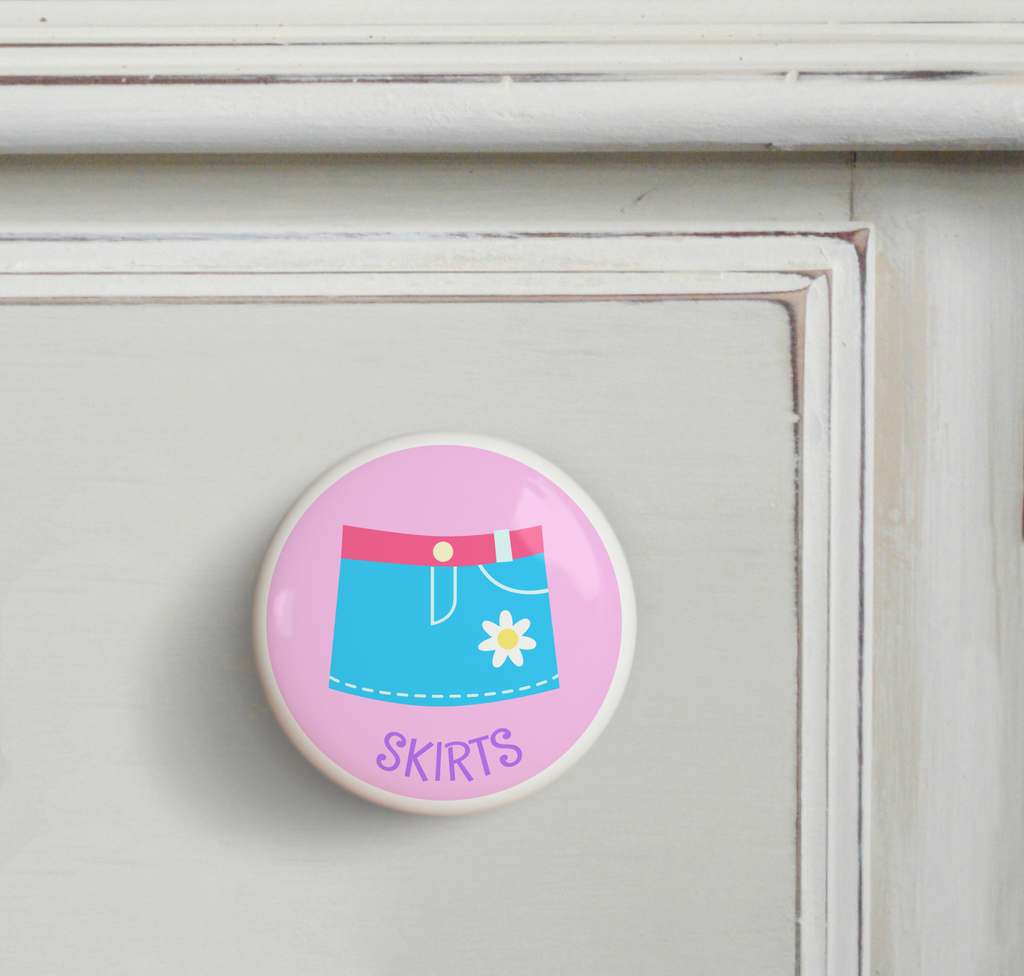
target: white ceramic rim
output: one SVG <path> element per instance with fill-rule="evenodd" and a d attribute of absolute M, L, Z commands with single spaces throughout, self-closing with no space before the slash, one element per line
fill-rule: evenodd
<path fill-rule="evenodd" d="M 321 475 L 295 502 L 276 529 L 261 564 L 257 578 L 253 606 L 253 644 L 258 671 L 267 699 L 279 723 L 300 752 L 322 773 L 346 789 L 369 801 L 401 811 L 434 815 L 466 814 L 498 808 L 537 792 L 565 773 L 586 753 L 605 729 L 620 701 L 631 671 L 636 639 L 636 605 L 633 584 L 624 552 L 609 522 L 589 495 L 571 478 L 547 460 L 520 446 L 489 436 L 462 433 L 434 432 L 401 436 L 378 443 L 353 454 Z M 271 580 L 284 545 L 302 516 L 322 493 L 348 473 L 377 458 L 405 449 L 426 446 L 465 446 L 494 452 L 528 465 L 562 489 L 590 521 L 609 555 L 619 592 L 622 627 L 618 661 L 604 700 L 590 723 L 569 749 L 540 773 L 512 787 L 482 797 L 454 800 L 435 800 L 409 797 L 376 787 L 356 777 L 325 755 L 302 729 L 285 702 L 276 681 L 270 659 L 266 621 Z"/>

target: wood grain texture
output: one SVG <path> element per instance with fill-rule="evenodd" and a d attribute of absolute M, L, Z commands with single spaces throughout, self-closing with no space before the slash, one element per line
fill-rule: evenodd
<path fill-rule="evenodd" d="M 1022 443 L 1024 439 L 1024 332 L 1021 327 L 1024 285 L 1020 270 L 1024 231 L 1024 168 L 1018 158 L 951 157 L 927 160 L 870 158 L 857 160 L 854 198 L 857 216 L 874 221 L 879 234 L 876 598 L 874 876 L 875 972 L 882 974 L 1007 974 L 1024 970 L 1024 616 L 1021 586 Z"/>

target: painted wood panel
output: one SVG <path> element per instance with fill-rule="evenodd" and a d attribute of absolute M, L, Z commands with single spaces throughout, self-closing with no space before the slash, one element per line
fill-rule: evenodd
<path fill-rule="evenodd" d="M 949 0 L 943 3 L 762 0 L 756 4 L 630 0 L 522 2 L 509 11 L 498 4 L 456 0 L 426 4 L 411 0 L 369 4 L 317 0 L 241 3 L 231 0 L 8 0 L 0 6 L 0 150 L 7 152 L 413 152 L 840 148 L 1020 148 L 1024 30 L 1019 7 L 1010 0 Z"/>
<path fill-rule="evenodd" d="M 4 614 L 11 761 L 12 857 L 6 872 L 11 940 L 25 960 L 62 964 L 73 943 L 36 931 L 37 904 L 54 900 L 52 863 L 63 864 L 59 914 L 90 935 L 90 958 L 111 965 L 114 917 L 132 893 L 136 954 L 167 946 L 178 919 L 196 932 L 185 948 L 161 950 L 172 966 L 251 966 L 286 951 L 313 968 L 349 951 L 369 971 L 514 971 L 545 958 L 566 972 L 693 968 L 743 972 L 790 970 L 837 974 L 857 971 L 862 829 L 859 817 L 860 524 L 863 252 L 842 235 L 347 235 L 258 235 L 219 233 L 9 236 L 3 249 L 10 451 L 19 461 L 14 489 L 28 568 L 16 573 Z M 480 827 L 442 837 L 342 798 L 292 758 L 260 702 L 238 613 L 260 545 L 245 541 L 284 467 L 306 470 L 328 443 L 341 451 L 429 419 L 437 426 L 479 425 L 565 458 L 634 543 L 655 652 L 628 736 L 575 800 L 570 793 L 533 823 L 495 813 Z M 228 894 L 217 941 L 206 938 L 189 906 L 204 871 Z M 347 918 L 367 920 L 344 938 L 295 936 Z M 353 870 L 353 849 L 331 837 L 344 810 L 349 843 L 378 852 Z M 283 912 L 272 893 L 289 875 L 306 893 Z M 512 888 L 528 898 L 511 931 L 500 916 Z M 241 857 L 254 887 L 238 912 Z M 553 877 L 573 909 L 546 901 Z M 594 789 L 597 815 L 581 818 L 580 800 Z M 155 901 L 144 877 L 170 878 Z M 382 948 L 380 934 L 398 928 L 405 940 Z M 287 799 L 265 804 L 275 776 Z M 481 946 L 498 946 L 503 956 L 480 962 Z M 416 301 L 395 303 L 395 278 Z M 417 899 L 442 889 L 430 910 Z M 314 276 L 328 304 L 313 300 Z"/>
<path fill-rule="evenodd" d="M 21 970 L 253 972 L 337 972 L 514 973 L 543 962 L 564 973 L 675 972 L 677 967 L 738 973 L 791 971 L 795 948 L 796 638 L 789 324 L 784 309 L 733 307 L 423 307 L 110 309 L 5 312 L 5 455 L 19 473 L 12 504 L 32 556 L 4 597 L 3 709 L 9 812 L 0 930 L 8 963 Z M 246 612 L 259 555 L 288 497 L 330 460 L 395 431 L 469 426 L 513 437 L 563 459 L 611 510 L 633 558 L 644 624 L 643 647 L 621 716 L 587 761 L 534 802 L 448 825 L 373 809 L 325 782 L 282 740 L 251 667 Z M 714 402 L 722 422 L 707 423 L 706 403 Z"/>
<path fill-rule="evenodd" d="M 871 220 L 878 236 L 877 539 L 873 912 L 873 972 L 890 976 L 931 976 L 935 973 L 1017 976 L 1024 968 L 1024 914 L 1022 714 L 1018 580 L 1022 415 L 1018 230 L 1024 166 L 1018 156 L 901 157 L 824 155 L 759 157 L 716 154 L 705 156 L 466 157 L 451 159 L 246 158 L 0 160 L 0 206 L 6 230 L 95 230 L 112 217 L 136 228 L 152 222 L 171 229 L 235 222 L 241 229 L 293 227 L 304 222 L 322 229 L 364 228 L 401 214 L 419 226 L 466 224 L 478 228 L 497 218 L 527 228 L 551 219 L 573 224 L 664 226 L 675 221 L 748 222 Z M 517 874 L 527 915 L 543 904 L 555 911 L 587 914 L 578 892 L 607 878 L 633 897 L 647 897 L 642 872 L 623 855 L 604 876 L 567 876 L 555 894 L 543 890 L 526 867 Z M 274 807 L 285 812 L 265 828 L 264 842 L 312 864 L 312 845 L 292 839 L 294 831 L 315 837 L 316 821 L 297 820 L 285 790 Z M 46 495 L 26 515 L 5 521 L 6 557 L 22 567 L 37 557 L 25 523 L 45 517 Z M 243 914 L 259 901 L 252 885 L 226 892 L 211 879 L 204 906 L 232 897 Z M 205 948 L 217 945 L 216 924 L 197 923 L 196 937 Z M 100 715 L 81 729 L 83 737 L 99 736 L 104 721 Z M 7 806 L 4 823 L 22 824 L 26 813 Z M 236 580 L 234 595 L 241 615 L 247 589 Z M 299 477 L 277 487 L 282 497 L 301 486 Z M 26 478 L 40 478 L 38 463 L 25 459 Z M 300 883 L 280 872 L 275 878 L 290 892 Z M 367 932 L 379 922 L 356 916 Z M 598 471 L 577 467 L 581 481 Z"/>
<path fill-rule="evenodd" d="M 935 157 L 929 159 L 871 157 L 858 159 L 853 188 L 857 216 L 874 221 L 879 233 L 877 486 L 877 550 L 875 712 L 875 968 L 878 973 L 1016 974 L 1024 967 L 1024 685 L 1020 531 L 1024 432 L 1024 286 L 1021 274 L 1024 216 L 1024 169 L 1019 158 Z"/>

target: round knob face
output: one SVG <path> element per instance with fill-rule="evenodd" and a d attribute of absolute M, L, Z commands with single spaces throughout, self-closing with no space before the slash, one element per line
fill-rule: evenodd
<path fill-rule="evenodd" d="M 635 600 L 626 560 L 609 524 L 583 490 L 550 463 L 522 448 L 490 438 L 459 434 L 405 436 L 368 448 L 326 473 L 297 501 L 276 532 L 259 571 L 253 619 L 255 652 L 265 691 L 279 721 L 303 754 L 331 779 L 366 799 L 405 811 L 435 814 L 465 813 L 498 807 L 540 789 L 570 767 L 594 742 L 614 712 L 627 680 L 635 641 Z"/>

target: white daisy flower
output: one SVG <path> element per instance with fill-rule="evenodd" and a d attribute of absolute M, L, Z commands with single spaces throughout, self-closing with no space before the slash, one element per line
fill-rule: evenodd
<path fill-rule="evenodd" d="M 518 668 L 523 665 L 522 649 L 530 650 L 536 647 L 536 642 L 532 638 L 523 636 L 530 626 L 530 620 L 525 618 L 513 624 L 511 612 L 504 610 L 500 615 L 498 624 L 484 620 L 481 625 L 489 637 L 478 645 L 481 651 L 493 652 L 492 665 L 496 668 L 501 667 L 508 657 Z"/>

